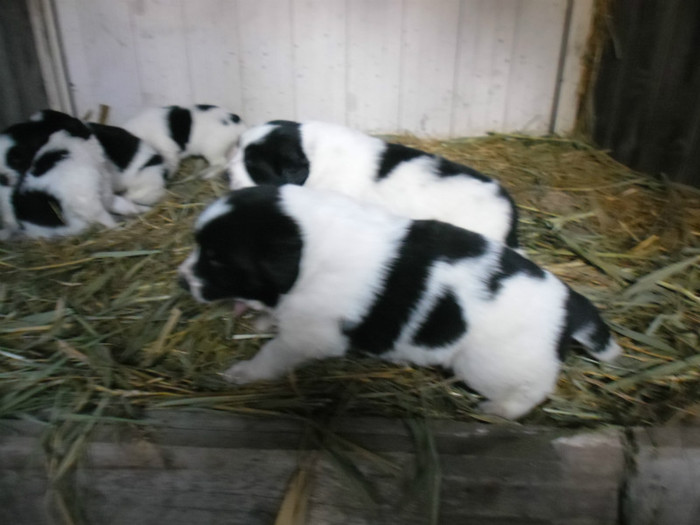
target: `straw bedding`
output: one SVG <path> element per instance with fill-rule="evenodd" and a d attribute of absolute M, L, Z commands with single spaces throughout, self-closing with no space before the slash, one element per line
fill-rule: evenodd
<path fill-rule="evenodd" d="M 26 241 L 0 244 L 0 417 L 24 417 L 49 413 L 55 418 L 101 420 L 137 418 L 143 409 L 186 406 L 252 413 L 323 417 L 347 414 L 438 417 L 465 420 L 495 421 L 476 411 L 477 396 L 439 370 L 393 366 L 371 358 L 329 360 L 305 366 L 281 381 L 238 387 L 229 386 L 217 375 L 233 361 L 250 357 L 269 334 L 254 334 L 248 319 L 234 320 L 228 304 L 199 305 L 175 285 L 175 270 L 192 247 L 191 222 L 209 201 L 227 191 L 225 182 L 200 179 L 203 160 L 188 160 L 172 182 L 167 200 L 143 216 L 126 221 L 118 230 L 95 230 L 83 236 L 55 241 Z M 575 349 L 567 359 L 554 397 L 524 419 L 530 423 L 573 427 L 612 424 L 650 425 L 684 418 L 700 410 L 700 192 L 675 186 L 631 171 L 586 144 L 565 139 L 500 136 L 442 142 L 400 137 L 394 139 L 472 166 L 500 179 L 513 195 L 521 210 L 521 238 L 529 256 L 599 305 L 626 353 L 617 364 L 602 366 Z"/>

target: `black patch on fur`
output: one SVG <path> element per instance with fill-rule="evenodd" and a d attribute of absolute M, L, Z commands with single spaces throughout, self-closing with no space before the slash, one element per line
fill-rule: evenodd
<path fill-rule="evenodd" d="M 537 278 L 544 279 L 546 275 L 544 271 L 534 263 L 510 249 L 502 249 L 499 259 L 497 269 L 491 274 L 487 285 L 489 290 L 493 296 L 497 295 L 502 287 L 505 280 L 519 273 L 525 273 L 532 277 Z"/>
<path fill-rule="evenodd" d="M 417 157 L 423 156 L 430 157 L 427 153 L 399 144 L 387 143 L 386 147 L 383 151 L 376 176 L 376 180 L 381 180 L 387 177 L 396 167 L 399 164 L 410 161 Z"/>
<path fill-rule="evenodd" d="M 69 150 L 59 149 L 57 150 L 50 150 L 44 153 L 33 163 L 30 171 L 32 175 L 38 177 L 43 175 L 50 171 L 59 163 L 70 156 Z"/>
<path fill-rule="evenodd" d="M 216 106 L 208 104 L 197 104 L 196 107 L 198 110 L 205 111 L 210 110 L 215 108 Z"/>
<path fill-rule="evenodd" d="M 362 320 L 355 326 L 345 325 L 343 329 L 353 347 L 363 351 L 377 354 L 385 352 L 391 349 L 424 293 L 431 266 L 439 261 L 453 262 L 465 258 L 478 257 L 485 252 L 487 241 L 479 234 L 437 221 L 425 220 L 413 222 L 389 268 L 381 291 L 377 293 L 374 302 Z"/>
<path fill-rule="evenodd" d="M 192 115 L 189 109 L 178 106 L 170 106 L 167 118 L 170 135 L 173 140 L 178 146 L 181 151 L 185 150 L 189 141 L 192 125 Z"/>
<path fill-rule="evenodd" d="M 90 135 L 90 131 L 81 121 L 61 112 L 50 110 L 45 110 L 37 113 L 37 118 L 42 119 L 19 123 L 11 126 L 4 130 L 3 134 L 9 136 L 15 145 L 7 149 L 5 164 L 19 175 L 25 174 L 30 167 L 36 153 L 48 140 L 51 135 L 57 131 L 63 130 L 72 135 L 87 139 Z"/>
<path fill-rule="evenodd" d="M 274 121 L 269 124 L 277 124 L 276 128 L 272 129 L 268 134 L 258 141 L 247 146 L 243 151 L 245 167 L 252 180 L 258 185 L 272 185 L 279 186 L 285 184 L 303 185 L 309 174 L 309 162 L 302 148 L 301 132 L 298 123 L 289 121 Z"/>
<path fill-rule="evenodd" d="M 0 186 L 10 187 L 10 178 L 8 175 L 4 174 L 0 174 Z"/>
<path fill-rule="evenodd" d="M 103 149 L 108 159 L 122 171 L 126 169 L 136 154 L 141 142 L 138 138 L 129 132 L 119 127 L 99 124 L 95 123 L 88 123 L 89 126 L 95 134 Z"/>
<path fill-rule="evenodd" d="M 453 176 L 466 175 L 485 183 L 494 182 L 491 178 L 468 166 L 453 162 L 441 157 L 436 157 L 439 159 L 437 169 L 437 174 L 442 177 L 449 177 Z"/>
<path fill-rule="evenodd" d="M 452 291 L 446 291 L 438 300 L 427 317 L 423 322 L 413 337 L 413 343 L 420 346 L 424 346 L 432 348 L 444 347 L 454 342 L 458 339 L 466 332 L 467 326 L 460 306 L 457 301 L 457 299 Z"/>
<path fill-rule="evenodd" d="M 519 216 L 517 207 L 513 199 L 507 191 L 501 186 L 499 186 L 499 196 L 505 199 L 509 202 L 511 211 L 511 218 L 509 230 L 505 240 L 505 244 L 512 249 L 516 249 L 519 247 L 518 228 L 518 220 Z"/>
<path fill-rule="evenodd" d="M 143 166 L 143 168 L 149 167 L 162 164 L 163 162 L 163 157 L 159 154 L 153 154 L 149 159 Z"/>
<path fill-rule="evenodd" d="M 232 123 L 237 124 L 241 121 L 241 119 L 238 115 L 233 113 L 229 113 L 229 118 Z"/>
<path fill-rule="evenodd" d="M 200 256 L 194 267 L 194 274 L 203 281 L 202 295 L 207 300 L 230 298 L 258 300 L 271 307 L 276 305 L 281 295 L 287 293 L 297 279 L 302 249 L 301 233 L 296 223 L 280 209 L 280 195 L 277 187 L 262 186 L 248 188 L 234 192 L 228 198 L 228 202 L 233 205 L 233 210 L 212 220 L 195 234 L 200 248 Z"/>
<path fill-rule="evenodd" d="M 24 192 L 15 191 L 12 197 L 12 203 L 16 216 L 19 221 L 32 223 L 40 226 L 49 227 L 56 227 L 65 226 L 66 224 L 62 214 L 62 208 L 58 200 L 50 194 L 40 191 L 33 190 Z"/>
<path fill-rule="evenodd" d="M 596 307 L 584 296 L 569 288 L 566 304 L 566 314 L 564 326 L 560 335 L 557 351 L 558 358 L 562 361 L 565 359 L 569 345 L 574 333 L 583 328 L 588 327 L 592 327 L 589 337 L 591 345 L 586 345 L 592 353 L 598 353 L 605 350 L 610 341 L 610 333 L 609 329 L 602 319 Z"/>

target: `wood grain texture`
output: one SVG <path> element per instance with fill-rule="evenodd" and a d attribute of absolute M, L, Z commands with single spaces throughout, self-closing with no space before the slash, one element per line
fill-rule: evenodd
<path fill-rule="evenodd" d="M 564 120 L 575 113 L 578 56 L 582 53 L 581 39 L 588 26 L 585 9 L 574 9 L 571 46 L 563 46 L 567 0 L 382 0 L 202 0 L 99 0 L 95 2 L 55 0 L 75 102 L 80 114 L 101 104 L 110 104 L 117 124 L 145 106 L 154 104 L 211 103 L 227 106 L 253 125 L 271 119 L 317 119 L 338 122 L 370 132 L 394 133 L 403 131 L 425 136 L 448 137 L 483 134 L 488 131 L 548 132 L 555 112 Z M 554 101 L 561 76 L 563 96 Z"/>

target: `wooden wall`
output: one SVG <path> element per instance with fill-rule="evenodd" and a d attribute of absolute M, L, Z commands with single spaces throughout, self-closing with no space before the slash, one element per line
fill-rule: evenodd
<path fill-rule="evenodd" d="M 39 65 L 27 8 L 25 0 L 2 0 L 0 10 L 0 131 L 14 123 L 25 119 L 32 113 L 47 106 L 48 102 Z"/>
<path fill-rule="evenodd" d="M 212 103 L 230 107 L 252 124 L 274 118 L 330 120 L 373 132 L 407 131 L 422 135 L 445 136 L 479 135 L 487 131 L 524 131 L 534 133 L 563 131 L 573 123 L 581 56 L 589 26 L 592 0 L 268 0 L 54 0 L 75 110 L 80 114 L 106 103 L 112 108 L 112 121 L 118 124 L 149 104 Z"/>
<path fill-rule="evenodd" d="M 595 139 L 602 146 L 611 150 L 614 157 L 624 163 L 643 172 L 666 175 L 677 182 L 700 186 L 700 2 L 677 0 L 614 0 L 609 24 L 610 36 L 605 49 L 595 92 Z"/>

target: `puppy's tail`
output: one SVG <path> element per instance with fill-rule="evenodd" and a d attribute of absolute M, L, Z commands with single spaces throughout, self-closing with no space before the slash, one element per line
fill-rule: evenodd
<path fill-rule="evenodd" d="M 621 349 L 613 338 L 609 329 L 602 319 L 599 312 L 591 302 L 583 296 L 570 289 L 567 304 L 567 325 L 566 330 L 572 338 L 582 344 L 591 355 L 602 361 L 612 361 L 621 354 Z"/>

